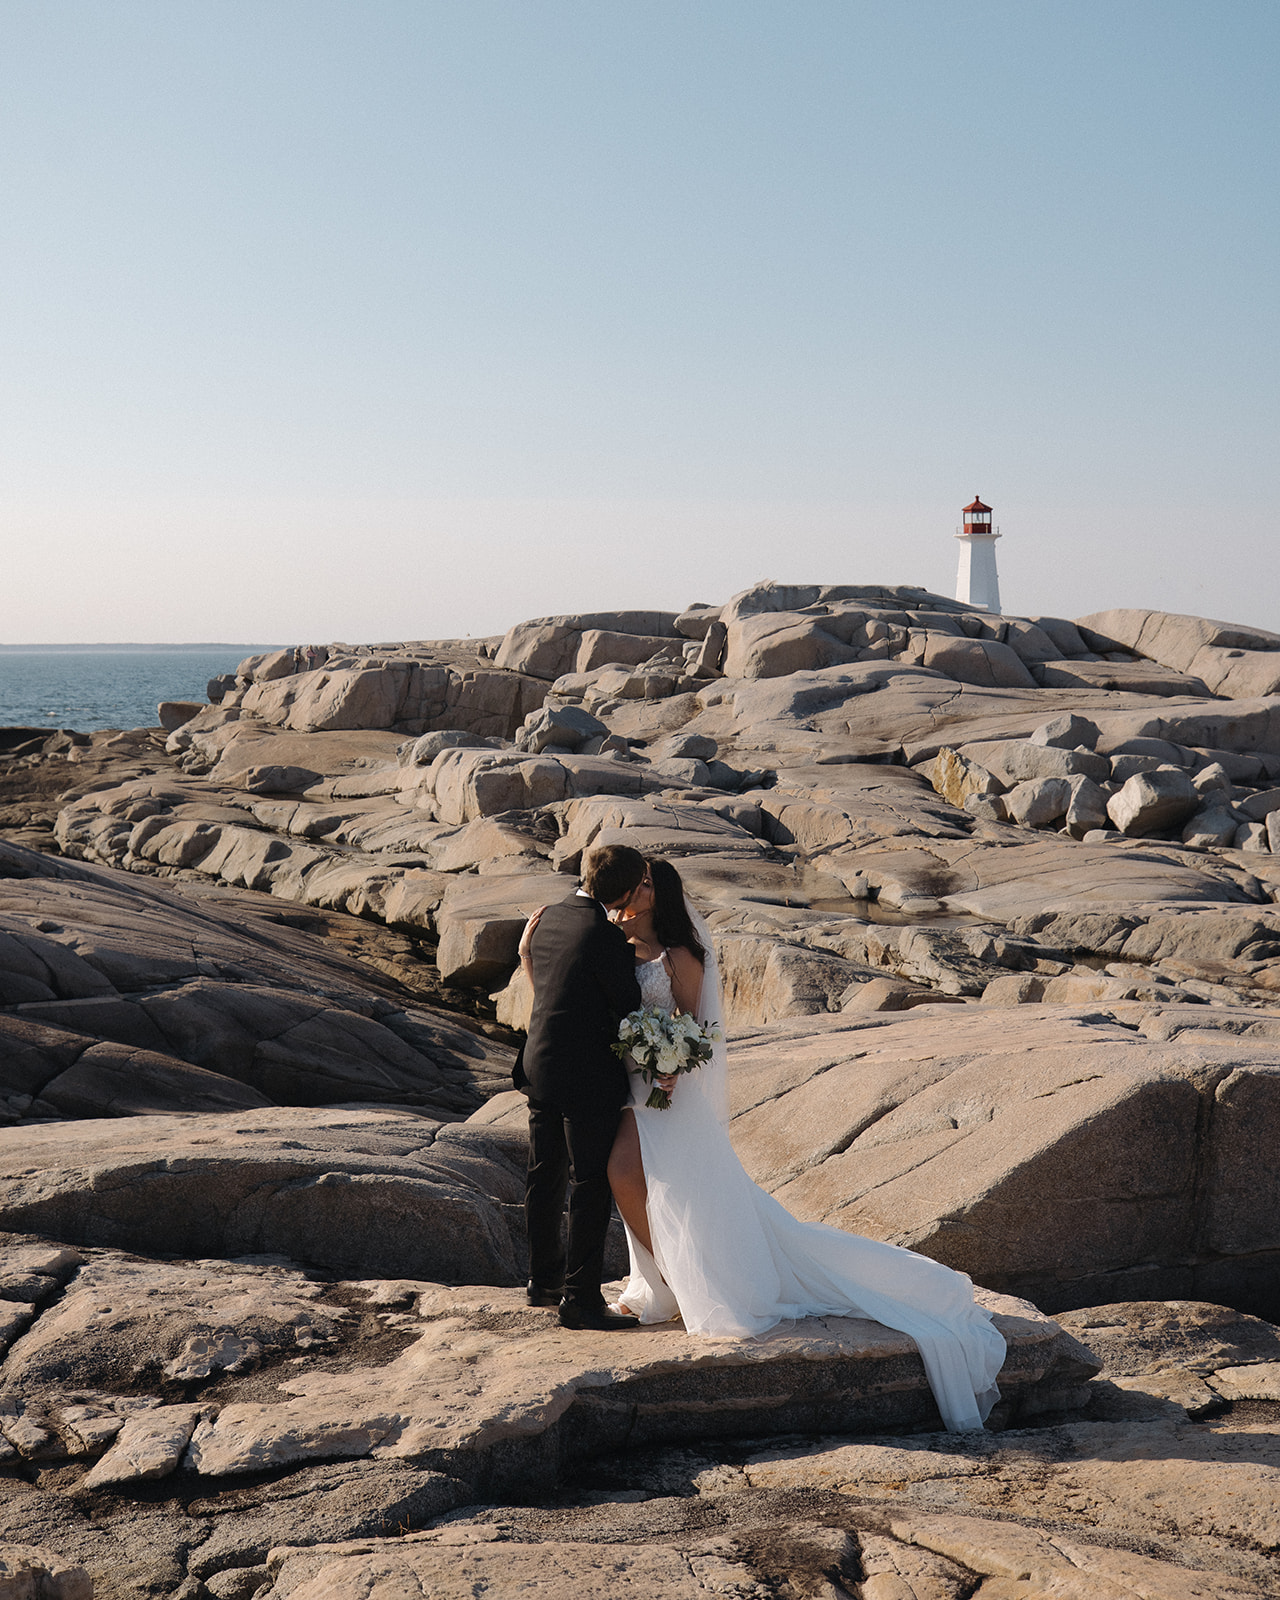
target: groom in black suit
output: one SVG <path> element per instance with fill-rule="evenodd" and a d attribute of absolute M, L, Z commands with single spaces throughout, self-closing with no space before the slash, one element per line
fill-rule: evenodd
<path fill-rule="evenodd" d="M 636 1326 L 636 1319 L 608 1310 L 601 1292 L 604 1250 L 611 1209 L 607 1164 L 628 1090 L 626 1068 L 613 1050 L 621 1018 L 641 1005 L 633 952 L 622 931 L 608 920 L 607 911 L 624 909 L 646 876 L 646 861 L 627 846 L 606 846 L 586 856 L 578 893 L 544 909 L 521 948 L 535 990 L 530 1028 L 512 1077 L 529 1102 L 530 1151 L 526 1195 L 530 1272 L 528 1299 L 532 1305 L 559 1305 L 559 1321 L 568 1328 L 612 1329 Z M 567 1250 L 560 1239 L 566 1184 L 570 1193 Z"/>

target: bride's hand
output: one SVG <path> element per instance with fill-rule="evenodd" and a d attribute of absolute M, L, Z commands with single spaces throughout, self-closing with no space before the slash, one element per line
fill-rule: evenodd
<path fill-rule="evenodd" d="M 518 949 L 518 955 L 522 964 L 528 965 L 531 960 L 531 939 L 546 908 L 546 906 L 538 908 L 529 918 L 521 937 Z"/>
<path fill-rule="evenodd" d="M 678 1078 L 678 1074 L 666 1074 L 657 1076 L 654 1081 L 660 1089 L 669 1094 L 673 1090 Z"/>

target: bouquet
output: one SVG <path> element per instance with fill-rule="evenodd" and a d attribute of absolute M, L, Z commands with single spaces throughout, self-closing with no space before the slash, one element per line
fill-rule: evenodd
<path fill-rule="evenodd" d="M 658 1006 L 644 1006 L 624 1017 L 620 1025 L 618 1041 L 610 1047 L 621 1058 L 632 1057 L 636 1067 L 652 1085 L 656 1077 L 689 1072 L 711 1058 L 713 1045 L 721 1036 L 716 1025 L 704 1028 L 693 1016 L 682 1013 L 673 1014 Z M 671 1093 L 655 1085 L 645 1103 L 651 1109 L 668 1109 L 671 1104 Z"/>

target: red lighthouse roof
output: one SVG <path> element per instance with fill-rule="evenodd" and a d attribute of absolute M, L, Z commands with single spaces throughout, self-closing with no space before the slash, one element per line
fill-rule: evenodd
<path fill-rule="evenodd" d="M 991 512 L 992 508 L 983 503 L 976 495 L 974 501 L 969 505 L 963 508 L 964 513 L 979 512 Z"/>

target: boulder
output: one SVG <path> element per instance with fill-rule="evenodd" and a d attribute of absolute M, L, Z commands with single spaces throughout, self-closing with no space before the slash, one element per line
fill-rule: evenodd
<path fill-rule="evenodd" d="M 1162 764 L 1180 766 L 1189 770 L 1198 766 L 1198 759 L 1194 751 L 1167 739 L 1152 737 L 1131 736 L 1118 740 L 1111 736 L 1099 735 L 1099 753 L 1111 757 L 1113 764 L 1116 759 L 1128 757 L 1153 758 Z"/>
<path fill-rule="evenodd" d="M 997 741 L 969 743 L 961 747 L 961 754 L 991 771 L 1007 785 L 1033 779 L 1067 778 L 1082 774 L 1096 781 L 1105 779 L 1111 774 L 1107 759 L 1087 749 L 1068 749 L 1021 739 L 1006 739 Z"/>
<path fill-rule="evenodd" d="M 703 640 L 712 624 L 720 620 L 721 607 L 698 603 L 688 607 L 675 618 L 674 626 L 677 633 L 684 638 L 692 640 Z"/>
<path fill-rule="evenodd" d="M 1140 835 L 1180 825 L 1198 809 L 1200 798 L 1190 778 L 1184 771 L 1173 768 L 1159 768 L 1152 772 L 1134 774 L 1108 802 L 1108 815 L 1117 828 L 1129 835 Z"/>
<path fill-rule="evenodd" d="M 1233 844 L 1239 823 L 1226 804 L 1210 804 L 1194 814 L 1183 827 L 1182 838 L 1184 842 L 1199 848 L 1230 848 Z"/>
<path fill-rule="evenodd" d="M 459 826 L 476 818 L 514 810 L 527 810 L 567 798 L 571 792 L 569 772 L 559 761 L 544 757 L 528 757 L 512 752 L 449 749 L 440 753 L 430 770 L 436 813 L 441 821 Z"/>
<path fill-rule="evenodd" d="M 565 898 L 575 891 L 574 881 L 561 875 L 545 872 L 536 874 L 502 875 L 460 879 L 449 887 L 436 917 L 439 937 L 436 958 L 441 977 L 445 982 L 492 987 L 507 978 L 517 963 L 519 940 L 527 920 L 538 908 Z"/>
<path fill-rule="evenodd" d="M 582 632 L 572 670 L 578 673 L 587 673 L 607 665 L 636 666 L 660 656 L 677 661 L 681 659 L 677 644 L 671 637 L 622 633 L 598 629 L 587 629 Z"/>
<path fill-rule="evenodd" d="M 1268 759 L 1266 752 L 1280 752 L 1280 696 L 1232 702 L 1228 705 L 1167 701 L 1159 716 L 1147 709 L 1109 710 L 1093 715 L 1103 737 L 1098 741 L 1102 749 L 1118 749 L 1127 739 L 1142 738 L 1164 739 L 1197 750 L 1212 750 Z"/>
<path fill-rule="evenodd" d="M 1009 619 L 1000 626 L 1000 641 L 1008 646 L 1019 658 L 1030 666 L 1045 662 L 1058 660 L 1063 653 L 1046 631 L 1031 620 Z"/>
<path fill-rule="evenodd" d="M 1116 642 L 1161 664 L 1202 678 L 1211 693 L 1237 699 L 1248 699 L 1280 693 L 1280 635 L 1203 618 L 1139 609 L 1121 609 L 1097 613 L 1078 620 L 1085 641 L 1097 640 L 1097 647 L 1111 648 Z"/>
<path fill-rule="evenodd" d="M 457 729 L 483 736 L 511 737 L 528 712 L 540 704 L 546 688 L 528 675 L 422 664 L 407 658 L 393 658 L 344 668 L 329 666 L 274 682 L 257 682 L 246 692 L 239 710 L 263 721 L 304 732 L 368 729 L 400 730 L 419 734 L 436 728 Z"/>
<path fill-rule="evenodd" d="M 1064 819 L 1065 828 L 1073 838 L 1083 839 L 1087 832 L 1106 826 L 1108 819 L 1108 794 L 1102 787 L 1086 776 L 1078 775 L 1067 780 L 1071 793 Z"/>
<path fill-rule="evenodd" d="M 5 1600 L 93 1600 L 94 1586 L 84 1567 L 67 1560 L 47 1548 L 7 1542 L 0 1544 L 0 1595 Z"/>
<path fill-rule="evenodd" d="M 711 853 L 758 861 L 768 847 L 737 822 L 703 806 L 661 798 L 598 797 L 572 801 L 562 809 L 564 831 L 553 853 L 552 863 L 561 870 L 574 869 L 582 852 L 595 844 L 628 843 L 646 853 L 651 851 L 673 857 Z"/>
<path fill-rule="evenodd" d="M 727 624 L 723 671 L 730 679 L 751 679 L 784 677 L 800 671 L 810 671 L 857 660 L 860 647 L 841 640 L 822 626 L 823 618 L 784 613 L 758 613 Z"/>
<path fill-rule="evenodd" d="M 1002 797 L 1008 818 L 1022 827 L 1035 828 L 1050 826 L 1064 817 L 1072 800 L 1072 788 L 1066 777 L 1027 780 L 1017 784 Z"/>
<path fill-rule="evenodd" d="M 543 680 L 553 680 L 574 670 L 582 638 L 589 631 L 601 631 L 614 635 L 637 635 L 665 640 L 678 638 L 675 613 L 647 611 L 592 613 L 561 617 L 532 619 L 508 630 L 495 656 L 497 668 Z"/>
<path fill-rule="evenodd" d="M 1161 757 L 1153 755 L 1133 754 L 1117 754 L 1111 758 L 1111 780 L 1113 784 L 1122 785 L 1137 774 L 1154 771 L 1162 767 L 1166 767 L 1170 764 Z"/>
<path fill-rule="evenodd" d="M 1239 808 L 1250 821 L 1263 821 L 1268 819 L 1270 815 L 1280 809 L 1280 789 L 1271 788 L 1262 792 L 1244 797 L 1239 801 Z"/>
<path fill-rule="evenodd" d="M 1009 820 L 1008 813 L 1003 800 L 1000 795 L 973 793 L 966 797 L 963 809 L 977 820 L 993 823 L 1003 823 Z"/>
<path fill-rule="evenodd" d="M 516 736 L 516 749 L 535 754 L 550 746 L 577 751 L 587 740 L 608 736 L 609 730 L 606 724 L 578 706 L 543 706 L 527 718 Z"/>
<path fill-rule="evenodd" d="M 699 788 L 712 786 L 712 775 L 710 767 L 702 760 L 670 757 L 653 762 L 650 771 L 653 777 L 672 787 L 694 787 Z"/>
<path fill-rule="evenodd" d="M 695 760 L 709 763 L 715 760 L 718 753 L 718 744 L 715 739 L 699 733 L 678 732 L 661 739 L 646 751 L 651 760 L 664 760 L 668 759 Z"/>
<path fill-rule="evenodd" d="M 473 871 L 483 876 L 496 872 L 512 873 L 522 871 L 545 872 L 547 851 L 532 827 L 522 824 L 533 814 L 525 812 L 508 813 L 506 818 L 478 818 L 452 833 L 435 847 L 433 856 L 438 872 L 430 875 L 433 879 L 442 874 Z M 446 879 L 442 885 L 442 894 L 448 887 Z"/>
<path fill-rule="evenodd" d="M 983 1005 L 1006 1006 L 1036 1003 L 1043 999 L 1047 978 L 1030 973 L 1007 973 L 991 979 L 981 993 Z"/>
<path fill-rule="evenodd" d="M 1221 763 L 1213 761 L 1193 774 L 1193 783 L 1199 793 L 1203 796 L 1217 795 L 1221 799 L 1230 800 L 1233 793 L 1233 786 L 1227 773 Z"/>
<path fill-rule="evenodd" d="M 1031 733 L 1029 742 L 1039 745 L 1074 750 L 1095 750 L 1099 737 L 1099 730 L 1095 723 L 1074 713 L 1068 713 L 1043 724 Z"/>
<path fill-rule="evenodd" d="M 875 977 L 869 969 L 828 952 L 761 937 L 731 934 L 716 941 L 723 983 L 726 1025 L 735 1030 L 772 1022 L 780 1018 L 840 1011 L 841 999 L 852 983 Z"/>
<path fill-rule="evenodd" d="M 1026 619 L 1031 623 L 1035 624 L 1052 642 L 1059 656 L 1066 657 L 1086 656 L 1091 653 L 1074 623 L 1063 618 L 1038 615 Z"/>
<path fill-rule="evenodd" d="M 935 759 L 931 775 L 931 783 L 935 790 L 951 804 L 964 809 L 970 796 L 1000 795 L 1007 786 L 983 766 L 952 749 L 943 748 Z"/>
<path fill-rule="evenodd" d="M 402 745 L 397 752 L 397 759 L 401 765 L 408 767 L 429 767 L 442 750 L 453 748 L 484 748 L 489 742 L 480 736 L 457 729 L 432 731 Z"/>
<path fill-rule="evenodd" d="M 1035 681 L 1021 657 L 1007 645 L 995 640 L 965 638 L 929 632 L 922 663 L 927 669 L 940 672 L 963 683 L 996 687 L 1035 688 Z"/>
<path fill-rule="evenodd" d="M 1194 752 L 1199 765 L 1197 772 L 1204 770 L 1206 766 L 1215 766 L 1225 773 L 1228 780 L 1234 784 L 1252 785 L 1265 783 L 1268 778 L 1267 758 L 1223 750 L 1201 748 Z"/>
<path fill-rule="evenodd" d="M 163 701 L 157 707 L 157 720 L 166 733 L 172 733 L 206 709 L 205 704 L 193 702 L 179 702 Z"/>
<path fill-rule="evenodd" d="M 717 619 L 711 622 L 692 666 L 693 676 L 697 678 L 709 678 L 722 675 L 727 647 L 728 635 L 726 625 Z"/>

